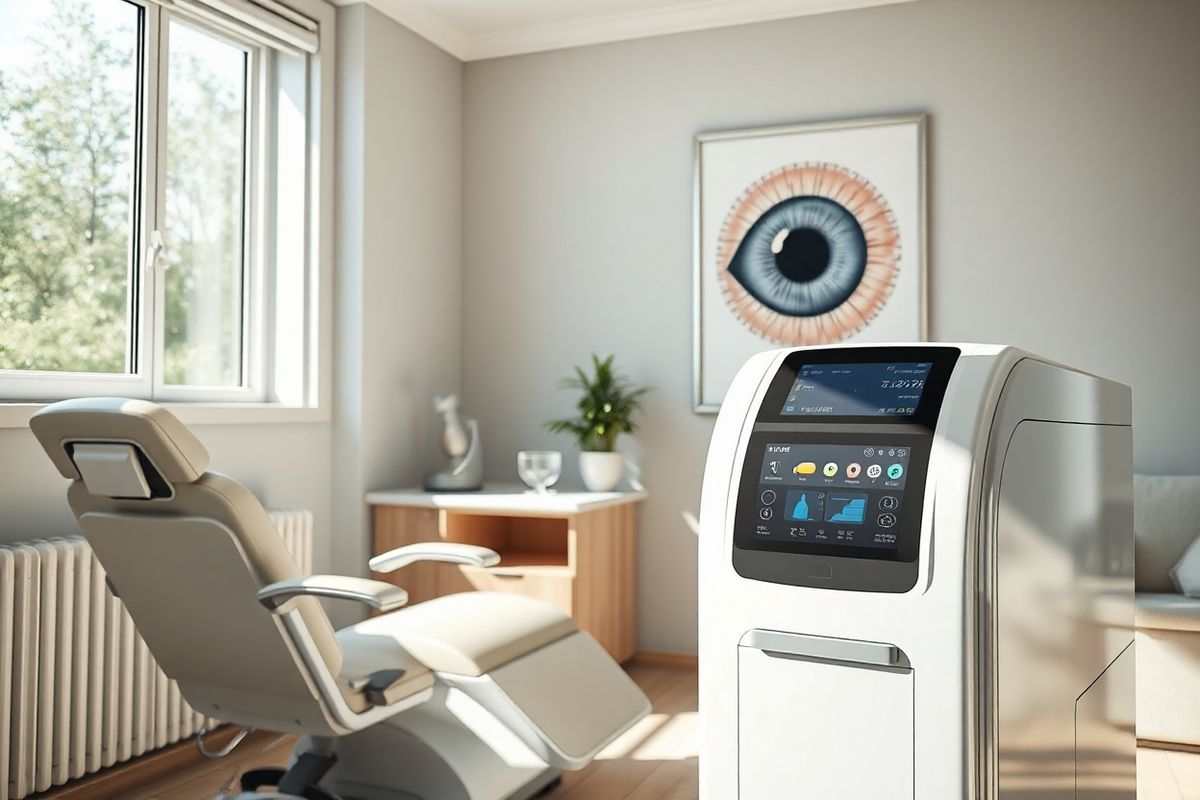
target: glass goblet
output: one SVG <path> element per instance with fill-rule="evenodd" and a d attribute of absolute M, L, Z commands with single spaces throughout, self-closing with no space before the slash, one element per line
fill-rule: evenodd
<path fill-rule="evenodd" d="M 549 489 L 560 477 L 562 469 L 562 453 L 557 451 L 520 451 L 517 456 L 517 469 L 521 480 L 530 487 L 529 493 L 544 494 L 552 493 Z"/>

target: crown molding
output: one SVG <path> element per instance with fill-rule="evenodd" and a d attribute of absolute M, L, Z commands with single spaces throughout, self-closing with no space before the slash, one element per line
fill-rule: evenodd
<path fill-rule="evenodd" d="M 471 35 L 445 16 L 431 9 L 422 0 L 365 0 L 370 5 L 463 61 L 469 61 L 739 25 L 907 2 L 916 0 L 709 0 L 619 14 L 598 16 L 562 23 Z M 332 0 L 338 6 L 351 5 L 361 0 Z"/>
<path fill-rule="evenodd" d="M 420 0 L 331 0 L 335 6 L 343 7 L 361 4 L 369 5 L 462 61 L 471 60 L 469 54 L 471 49 L 469 36 L 445 16 L 429 8 Z"/>

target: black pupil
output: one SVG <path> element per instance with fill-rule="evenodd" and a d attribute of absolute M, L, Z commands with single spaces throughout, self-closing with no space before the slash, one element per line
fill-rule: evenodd
<path fill-rule="evenodd" d="M 800 282 L 810 282 L 821 276 L 828 268 L 830 261 L 830 249 L 828 241 L 823 233 L 812 228 L 796 228 L 790 230 L 784 239 L 780 251 L 775 254 L 775 263 L 780 272 L 791 281 Z"/>

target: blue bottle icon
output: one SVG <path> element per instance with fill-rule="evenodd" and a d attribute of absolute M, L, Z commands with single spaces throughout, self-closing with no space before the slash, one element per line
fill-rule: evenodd
<path fill-rule="evenodd" d="M 796 504 L 793 511 L 793 518 L 797 520 L 809 520 L 809 508 L 807 498 L 807 494 L 802 494 L 799 500 Z"/>

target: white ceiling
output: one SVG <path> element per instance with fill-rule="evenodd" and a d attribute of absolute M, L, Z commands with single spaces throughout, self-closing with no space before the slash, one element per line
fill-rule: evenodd
<path fill-rule="evenodd" d="M 369 4 L 423 36 L 464 61 L 757 22 L 904 2 L 913 0 L 365 0 Z M 349 5 L 362 0 L 333 0 L 338 5 Z"/>

